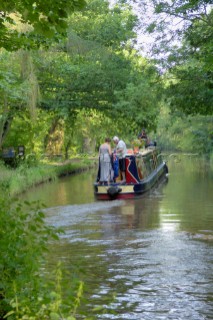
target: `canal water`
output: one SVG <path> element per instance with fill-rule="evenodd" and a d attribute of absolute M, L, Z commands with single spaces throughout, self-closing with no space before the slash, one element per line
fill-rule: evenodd
<path fill-rule="evenodd" d="M 95 178 L 96 172 L 92 171 L 77 175 L 64 178 L 56 182 L 45 184 L 25 194 L 25 199 L 32 200 L 40 200 L 47 205 L 47 224 L 64 228 L 64 234 L 60 236 L 60 241 L 51 245 L 48 260 L 48 268 L 54 268 L 60 260 L 65 270 L 75 274 L 84 284 L 84 294 L 79 311 L 78 319 L 158 320 L 192 320 L 213 319 L 213 175 L 207 163 L 195 157 L 183 155 L 168 157 L 169 175 L 168 180 L 162 181 L 150 192 L 135 200 L 103 202 L 97 202 L 93 195 L 92 185 Z M 69 283 L 69 276 L 67 276 L 66 282 Z"/>

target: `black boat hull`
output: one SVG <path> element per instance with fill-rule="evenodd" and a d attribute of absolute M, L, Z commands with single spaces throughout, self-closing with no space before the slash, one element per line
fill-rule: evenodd
<path fill-rule="evenodd" d="M 148 176 L 136 183 L 131 182 L 131 183 L 122 184 L 116 183 L 111 183 L 108 185 L 100 185 L 97 183 L 94 184 L 94 193 L 98 201 L 99 200 L 106 200 L 125 199 L 129 199 L 138 197 L 138 196 L 143 194 L 148 191 L 160 180 L 164 177 L 166 177 L 168 173 L 168 168 L 165 162 L 163 162 L 159 165 L 158 165 L 156 169 L 151 172 Z"/>

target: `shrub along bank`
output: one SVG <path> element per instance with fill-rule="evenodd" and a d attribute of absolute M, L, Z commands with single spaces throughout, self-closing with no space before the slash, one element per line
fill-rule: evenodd
<path fill-rule="evenodd" d="M 58 239 L 58 234 L 63 230 L 56 229 L 45 224 L 45 216 L 40 208 L 38 203 L 26 203 L 22 204 L 8 198 L 0 193 L 0 246 L 1 250 L 0 261 L 0 272 L 1 276 L 0 287 L 0 319 L 17 320 L 39 320 L 43 319 L 56 320 L 63 319 L 70 320 L 74 320 L 77 308 L 80 302 L 83 290 L 83 283 L 75 276 L 70 275 L 69 281 L 63 282 L 63 267 L 59 264 L 51 274 L 44 273 L 45 259 L 49 241 L 54 241 Z M 61 296 L 64 290 L 69 290 L 66 297 Z"/>
<path fill-rule="evenodd" d="M 4 165 L 1 161 L 0 166 L 0 189 L 6 192 L 12 196 L 17 195 L 32 187 L 44 182 L 57 179 L 59 177 L 66 175 L 80 172 L 88 169 L 94 166 L 98 162 L 94 159 L 75 159 L 65 162 L 46 162 L 48 163 L 41 162 L 31 165 L 24 163 L 20 165 L 15 169 Z"/>
<path fill-rule="evenodd" d="M 57 241 L 59 233 L 64 231 L 45 225 L 45 215 L 41 208 L 39 203 L 35 202 L 31 203 L 26 202 L 21 203 L 14 199 L 11 195 L 16 195 L 35 185 L 49 180 L 56 179 L 60 176 L 79 172 L 94 166 L 96 160 L 80 159 L 70 161 L 66 163 L 39 163 L 36 165 L 30 166 L 25 163 L 14 169 L 7 167 L 1 163 L 0 168 L 0 246 L 1 250 L 0 261 L 0 272 L 1 276 L 0 287 L 0 319 L 19 320 L 37 320 L 44 319 L 57 320 L 61 319 L 72 320 L 76 320 L 76 314 L 83 292 L 83 284 L 76 275 L 78 273 L 74 271 L 74 277 L 71 273 L 69 283 L 63 280 L 63 266 L 59 263 L 52 274 L 43 273 L 49 241 Z M 66 297 L 61 293 L 67 291 Z"/>

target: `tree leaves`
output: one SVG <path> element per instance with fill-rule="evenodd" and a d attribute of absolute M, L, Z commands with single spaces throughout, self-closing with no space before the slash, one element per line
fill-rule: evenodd
<path fill-rule="evenodd" d="M 0 46 L 10 51 L 18 50 L 20 48 L 33 48 L 41 45 L 45 38 L 52 38 L 65 32 L 67 27 L 67 21 L 68 15 L 76 10 L 81 10 L 86 4 L 85 0 L 69 0 L 71 1 L 55 0 L 54 2 L 46 0 L 37 0 L 39 1 L 30 0 L 26 1 L 22 0 L 18 1 L 10 0 L 0 4 L 0 33 L 1 37 Z M 24 30 L 18 30 L 16 26 L 22 24 L 29 27 Z M 25 37 L 29 37 L 31 41 L 25 41 Z M 42 41 L 39 40 L 41 36 Z"/>
<path fill-rule="evenodd" d="M 166 91 L 169 102 L 172 110 L 182 110 L 186 114 L 190 114 L 213 115 L 213 88 L 212 73 L 208 72 L 204 72 L 203 68 L 203 64 L 195 61 L 191 61 L 191 63 L 181 68 L 176 68 L 173 74 L 175 75 L 176 81 L 169 86 Z"/>
<path fill-rule="evenodd" d="M 185 33 L 184 42 L 180 52 L 180 61 L 176 60 L 176 66 L 173 67 L 170 72 L 176 80 L 169 87 L 167 91 L 168 99 L 173 110 L 180 110 L 187 114 L 213 115 L 213 76 L 212 67 L 213 59 L 212 55 L 213 43 L 213 30 L 212 26 L 213 18 L 213 11 L 211 11 L 205 20 L 195 21 Z"/>
<path fill-rule="evenodd" d="M 150 21 L 143 20 L 141 24 L 143 28 L 147 32 L 152 33 L 153 38 L 151 54 L 155 59 L 156 62 L 165 74 L 165 79 L 172 79 L 171 84 L 166 83 L 166 100 L 168 101 L 173 112 L 181 111 L 187 114 L 194 114 L 211 115 L 213 112 L 212 88 L 213 82 L 212 72 L 213 56 L 213 12 L 209 0 L 194 0 L 172 1 L 172 2 L 160 0 L 144 0 L 137 4 L 141 10 L 141 16 L 145 7 L 149 15 L 148 4 L 151 8 Z"/>
<path fill-rule="evenodd" d="M 154 119 L 157 115 L 150 116 L 158 103 L 155 92 L 157 92 L 155 81 L 158 74 L 155 69 L 148 64 L 148 62 L 143 62 L 146 67 L 142 68 L 141 58 L 133 48 L 130 41 L 134 39 L 135 35 L 133 29 L 137 20 L 128 7 L 125 6 L 121 9 L 118 5 L 110 10 L 107 6 L 107 2 L 98 1 L 90 1 L 88 5 L 82 13 L 76 13 L 70 21 L 67 46 L 68 55 L 62 52 L 59 54 L 54 53 L 55 59 L 46 59 L 50 61 L 46 78 L 43 72 L 41 83 L 44 93 L 43 98 L 42 107 L 47 108 L 53 108 L 61 115 L 77 109 L 97 110 L 116 121 L 115 116 L 119 119 L 123 116 L 127 122 L 134 122 L 136 126 L 141 126 L 142 123 L 149 123 L 148 127 L 154 126 Z M 62 42 L 62 46 L 58 46 L 64 52 L 64 47 Z"/>

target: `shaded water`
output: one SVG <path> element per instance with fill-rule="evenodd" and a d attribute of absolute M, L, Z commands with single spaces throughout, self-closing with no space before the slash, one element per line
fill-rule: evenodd
<path fill-rule="evenodd" d="M 94 319 L 147 320 L 170 319 L 174 320 L 181 319 L 199 320 L 204 319 L 213 319 L 213 188 L 213 176 L 205 163 L 196 158 L 187 158 L 183 156 L 178 158 L 171 158 L 168 163 L 170 173 L 168 182 L 161 183 L 149 193 L 136 200 L 104 202 L 96 202 L 93 196 L 92 184 L 95 176 L 95 171 L 63 179 L 58 182 L 42 186 L 25 195 L 26 199 L 40 199 L 48 205 L 47 214 L 47 222 L 52 225 L 62 227 L 66 230 L 59 243 L 53 245 L 49 257 L 49 263 L 50 267 L 57 264 L 57 260 L 62 260 L 66 270 L 72 270 L 73 266 L 80 264 L 84 272 L 79 271 L 81 279 L 85 282 L 85 300 L 79 310 L 79 320 L 90 316 Z M 94 311 L 95 306 L 103 306 L 101 310 Z"/>

